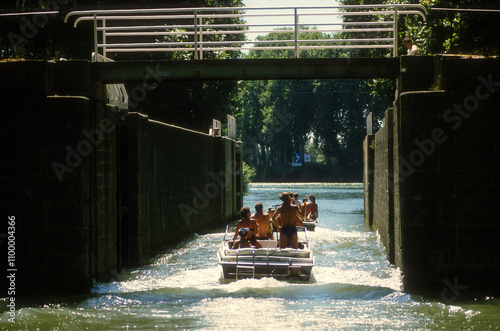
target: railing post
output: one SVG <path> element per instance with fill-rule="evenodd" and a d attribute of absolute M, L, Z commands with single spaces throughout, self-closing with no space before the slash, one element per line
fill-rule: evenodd
<path fill-rule="evenodd" d="M 295 58 L 299 58 L 299 34 L 298 19 L 299 21 L 298 13 L 298 9 L 296 8 L 294 8 L 294 20 L 295 38 L 294 40 L 295 44 Z"/>
<path fill-rule="evenodd" d="M 201 17 L 199 18 L 200 32 L 200 36 L 199 34 L 200 42 L 200 50 L 199 59 L 203 59 L 203 18 Z"/>
<path fill-rule="evenodd" d="M 194 44 L 195 48 L 194 55 L 194 59 L 197 60 L 198 58 L 198 26 L 197 11 L 195 8 L 194 13 Z"/>
<path fill-rule="evenodd" d="M 103 46 L 103 53 L 104 61 L 106 61 L 106 55 L 107 57 L 106 48 L 106 21 L 103 17 L 102 21 L 103 33 L 102 31 L 103 38 L 102 36 Z"/>
<path fill-rule="evenodd" d="M 97 14 L 95 13 L 93 14 L 94 20 L 94 46 L 95 62 L 98 62 L 98 41 L 97 24 Z"/>
<path fill-rule="evenodd" d="M 394 40 L 393 47 L 394 47 L 393 51 L 393 55 L 394 57 L 398 57 L 398 38 L 399 40 L 398 31 L 398 10 L 396 6 L 394 9 L 394 23 L 393 21 L 394 27 L 394 33 L 393 31 L 394 36 Z"/>

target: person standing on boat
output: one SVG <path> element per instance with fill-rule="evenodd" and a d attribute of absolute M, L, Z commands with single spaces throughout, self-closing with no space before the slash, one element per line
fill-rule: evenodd
<path fill-rule="evenodd" d="M 258 226 L 255 220 L 250 218 L 251 214 L 249 207 L 242 207 L 240 211 L 242 219 L 238 222 L 234 237 L 233 238 L 233 246 L 239 234 L 239 230 L 242 228 L 249 228 L 245 237 L 241 237 L 240 241 L 243 240 L 249 240 L 252 245 L 256 248 L 260 248 L 263 246 L 256 240 L 256 233 L 258 233 Z"/>
<path fill-rule="evenodd" d="M 307 218 L 316 220 L 318 217 L 318 206 L 315 201 L 315 197 L 314 195 L 310 195 L 309 199 L 312 201 L 307 204 Z"/>
<path fill-rule="evenodd" d="M 294 193 L 293 195 L 293 199 L 294 199 L 296 205 L 300 208 L 301 204 L 301 202 L 299 198 L 298 197 L 298 193 Z"/>
<path fill-rule="evenodd" d="M 263 206 L 261 202 L 257 202 L 254 207 L 255 207 L 256 213 L 251 216 L 251 219 L 254 219 L 256 222 L 258 227 L 258 231 L 256 234 L 257 239 L 263 240 L 267 240 L 268 238 L 273 239 L 272 230 L 270 222 L 270 215 L 267 213 L 263 213 Z"/>
<path fill-rule="evenodd" d="M 286 192 L 282 192 L 279 197 L 282 202 L 281 206 L 275 212 L 272 217 L 273 222 L 278 222 L 276 223 L 281 234 L 280 237 L 280 242 L 279 244 L 280 248 L 286 248 L 290 240 L 292 248 L 298 248 L 297 223 L 299 223 L 299 225 L 303 225 L 300 219 L 299 209 L 296 205 L 292 205 L 291 203 L 289 194 Z M 282 216 L 279 218 L 277 217 Z"/>

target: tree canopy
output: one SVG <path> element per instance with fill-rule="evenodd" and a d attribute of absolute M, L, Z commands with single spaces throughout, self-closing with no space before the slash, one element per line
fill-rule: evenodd
<path fill-rule="evenodd" d="M 282 81 L 256 81 L 241 82 L 239 90 L 239 103 L 237 115 L 240 137 L 244 143 L 244 161 L 257 169 L 257 180 L 360 180 L 362 165 L 362 143 L 366 130 L 366 117 L 369 112 L 381 113 L 385 109 L 387 102 L 384 95 L 374 95 L 369 87 L 370 81 L 362 80 L 303 80 L 297 81 L 286 80 Z M 300 57 L 345 57 L 349 54 L 342 50 L 322 49 L 301 50 Z M 266 58 L 293 57 L 293 50 L 250 50 L 248 58 Z M 283 29 L 260 37 L 256 40 L 277 41 L 275 45 L 290 46 L 280 40 L 293 40 L 293 32 Z M 322 40 L 333 39 L 333 35 L 319 32 L 313 26 L 300 34 L 300 40 Z M 313 162 L 302 168 L 291 168 L 293 153 L 312 153 Z"/>

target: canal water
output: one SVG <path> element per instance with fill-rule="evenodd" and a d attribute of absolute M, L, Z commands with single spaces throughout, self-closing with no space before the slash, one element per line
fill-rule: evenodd
<path fill-rule="evenodd" d="M 197 235 L 152 260 L 149 265 L 124 272 L 115 282 L 95 284 L 92 294 L 81 297 L 45 298 L 43 303 L 27 300 L 18 303 L 21 307 L 16 313 L 15 323 L 8 322 L 9 317 L 4 311 L 0 316 L 0 327 L 4 329 L 77 330 L 81 329 L 100 330 L 137 329 L 202 329 L 209 330 L 249 328 L 253 329 L 356 330 L 384 330 L 389 329 L 434 330 L 438 329 L 471 330 L 498 329 L 500 325 L 500 299 L 478 295 L 442 300 L 421 295 L 410 295 L 401 290 L 402 278 L 399 270 L 388 263 L 377 233 L 368 227 L 363 220 L 363 192 L 361 184 L 262 184 L 250 185 L 250 193 L 244 197 L 244 204 L 252 208 L 260 200 L 266 208 L 279 203 L 278 196 L 281 191 L 296 191 L 301 198 L 315 193 L 319 207 L 320 222 L 315 231 L 309 235 L 316 258 L 316 265 L 313 269 L 313 277 L 309 283 L 285 282 L 267 278 L 258 280 L 248 279 L 228 282 L 221 280 L 221 270 L 217 264 L 216 253 L 223 236 L 223 228 L 208 234 Z"/>

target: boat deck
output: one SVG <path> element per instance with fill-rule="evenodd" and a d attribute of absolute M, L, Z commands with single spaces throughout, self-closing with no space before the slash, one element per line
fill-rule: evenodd
<path fill-rule="evenodd" d="M 226 229 L 226 234 L 217 254 L 219 263 L 222 267 L 225 280 L 226 279 L 256 278 L 267 277 L 295 279 L 305 281 L 309 280 L 312 268 L 314 265 L 314 257 L 307 238 L 307 230 L 302 228 L 302 238 L 299 238 L 299 248 L 278 248 L 278 239 L 258 240 L 261 244 L 263 248 L 247 247 L 249 248 L 231 249 L 232 241 L 228 239 L 228 229 Z"/>

